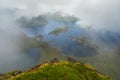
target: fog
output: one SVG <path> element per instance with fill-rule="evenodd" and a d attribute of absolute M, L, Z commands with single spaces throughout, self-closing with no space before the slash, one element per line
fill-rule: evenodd
<path fill-rule="evenodd" d="M 37 63 L 39 61 L 37 60 L 35 58 L 40 59 L 39 58 L 39 56 L 34 58 L 31 58 L 31 56 L 33 56 L 31 52 L 28 56 L 27 52 L 23 51 L 24 45 L 25 41 L 26 43 L 27 37 L 24 33 L 18 26 L 15 21 L 16 21 L 17 16 L 15 14 L 14 10 L 8 9 L 0 9 L 0 73 L 2 72 L 6 72 L 17 69 L 25 69 Z M 37 52 L 35 53 L 38 55 L 40 54 Z"/>
<path fill-rule="evenodd" d="M 111 32 L 116 32 L 111 34 L 113 34 L 112 37 L 106 37 L 107 35 L 102 38 L 104 38 L 103 41 L 107 38 L 108 42 L 110 38 L 114 38 L 118 40 L 120 40 L 118 38 L 120 37 L 119 35 L 116 37 L 113 35 L 119 34 L 120 27 L 120 15 L 119 17 L 120 11 L 120 0 L 0 0 L 0 66 L 0 72 L 4 71 L 5 70 L 8 71 L 13 70 L 17 66 L 21 67 L 21 65 L 30 65 L 32 60 L 34 63 L 34 59 L 30 58 L 30 56 L 26 55 L 19 55 L 22 53 L 21 50 L 26 39 L 27 38 L 23 31 L 16 22 L 16 19 L 20 18 L 21 16 L 25 16 L 29 19 L 32 19 L 32 17 L 35 17 L 41 14 L 43 15 L 46 14 L 50 14 L 56 12 L 60 12 L 59 14 L 66 16 L 70 15 L 71 16 L 75 15 L 78 19 L 77 23 L 80 27 L 89 29 L 90 28 L 94 30 L 88 31 L 88 33 L 92 33 L 89 35 L 92 35 L 92 38 L 97 38 L 94 40 L 99 40 L 97 37 L 96 32 L 106 31 L 108 30 Z M 118 61 L 118 56 L 117 58 L 113 56 L 114 54 L 114 52 L 108 50 L 108 52 L 106 50 L 105 52 L 100 49 L 98 50 L 100 53 L 112 53 L 110 54 L 111 55 L 107 54 L 101 56 L 106 58 L 102 61 L 102 58 L 98 56 L 96 60 L 103 62 L 105 60 L 109 63 L 107 64 L 114 65 L 116 68 L 114 61 Z M 100 47 L 103 47 L 104 48 L 106 44 L 103 43 L 104 45 Z M 21 62 L 19 65 L 16 63 Z M 116 40 L 111 41 L 114 43 L 115 41 Z M 115 60 L 111 60 L 115 58 L 117 59 Z M 69 18 L 65 20 L 68 20 L 69 22 Z M 25 63 L 22 64 L 22 61 L 23 62 Z M 4 68 L 4 70 L 3 71 L 2 69 Z M 109 44 L 109 43 L 110 42 L 106 43 Z M 112 63 L 109 62 L 113 61 L 112 62 Z M 119 64 L 119 63 L 120 62 L 116 63 Z M 104 56 L 107 55 L 106 57 Z M 26 57 L 26 60 L 23 59 L 25 59 Z M 23 60 L 21 61 L 22 58 Z"/>
<path fill-rule="evenodd" d="M 11 54 L 12 53 L 16 53 L 16 50 L 18 53 L 20 46 L 17 45 L 20 45 L 22 40 L 21 41 L 21 37 L 23 37 L 23 35 L 20 30 L 17 26 L 14 21 L 14 17 L 15 17 L 13 13 L 8 12 L 4 10 L 0 10 L 2 11 L 0 14 L 0 22 L 1 20 L 0 25 L 0 54 L 1 52 L 0 56 L 1 54 L 4 55 L 7 53 Z"/>
<path fill-rule="evenodd" d="M 19 25 L 15 22 L 16 18 L 23 16 L 31 17 L 41 15 L 39 14 L 53 13 L 59 11 L 57 12 L 61 12 L 65 15 L 74 15 L 78 17 L 81 20 L 76 23 L 80 25 L 80 27 L 87 28 L 91 27 L 95 29 L 93 30 L 98 30 L 102 31 L 109 30 L 113 32 L 119 32 L 120 28 L 120 16 L 119 18 L 120 11 L 119 6 L 120 8 L 120 1 L 118 0 L 80 0 L 62 0 L 58 1 L 54 0 L 51 1 L 47 0 L 10 0 L 0 0 L 0 38 L 0 44 L 1 42 L 0 49 L 0 55 L 6 55 L 7 53 L 12 54 L 10 53 L 15 53 L 19 52 L 19 50 L 23 41 L 25 36 L 24 34 L 18 26 Z M 94 34 L 93 36 L 95 36 Z"/>
<path fill-rule="evenodd" d="M 23 9 L 22 14 L 29 16 L 33 16 L 47 12 L 61 11 L 65 13 L 77 15 L 80 19 L 81 17 L 81 22 L 78 23 L 84 27 L 86 27 L 91 26 L 97 29 L 104 29 L 114 31 L 118 31 L 120 30 L 119 25 L 120 27 L 120 20 L 119 16 L 120 12 L 119 6 L 120 8 L 120 1 L 118 0 L 87 0 L 59 0 L 61 1 L 51 0 L 53 1 L 46 0 L 42 1 L 44 0 L 1 0 L 0 3 L 0 7 L 3 8 L 14 8 Z"/>
<path fill-rule="evenodd" d="M 80 16 L 82 19 L 81 23 L 84 25 L 92 25 L 94 28 L 99 29 L 104 29 L 114 31 L 118 31 L 120 30 L 119 25 L 120 27 L 120 15 L 119 17 L 120 11 L 119 9 L 120 5 L 120 1 L 118 0 L 94 0 L 88 1 L 90 0 L 86 0 L 82 1 L 80 5 L 79 4 L 77 8 L 76 6 L 76 10 L 78 11 L 76 11 L 79 16 L 80 14 Z"/>

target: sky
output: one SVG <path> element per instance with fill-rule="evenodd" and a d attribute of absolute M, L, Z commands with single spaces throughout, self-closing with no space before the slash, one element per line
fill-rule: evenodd
<path fill-rule="evenodd" d="M 22 9 L 24 10 L 22 14 L 23 14 L 31 16 L 32 15 L 36 15 L 47 12 L 60 11 L 64 12 L 65 13 L 77 15 L 77 16 L 82 20 L 78 23 L 83 26 L 81 27 L 86 27 L 91 26 L 97 29 L 106 29 L 114 31 L 118 31 L 120 30 L 119 25 L 120 27 L 120 15 L 119 17 L 120 11 L 120 0 L 0 0 L 0 8 L 17 8 Z"/>

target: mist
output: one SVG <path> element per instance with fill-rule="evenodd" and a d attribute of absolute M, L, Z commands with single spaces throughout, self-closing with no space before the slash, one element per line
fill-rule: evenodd
<path fill-rule="evenodd" d="M 37 62 L 35 58 L 39 59 L 39 57 L 31 58 L 32 55 L 33 57 L 32 53 L 29 52 L 30 54 L 29 55 L 27 54 L 28 52 L 24 51 L 24 47 L 25 47 L 24 43 L 26 42 L 28 37 L 27 37 L 21 29 L 16 22 L 16 19 L 17 17 L 14 10 L 12 9 L 0 9 L 0 66 L 1 64 L 0 68 L 0 72 L 7 72 L 13 70 L 18 70 L 25 69 L 33 65 L 37 64 L 38 60 Z M 35 53 L 39 55 L 39 53 L 37 52 Z M 36 63 L 34 62 L 35 60 L 36 62 Z M 31 50 L 32 52 L 32 49 Z"/>
<path fill-rule="evenodd" d="M 43 0 L 12 0 L 11 1 L 7 0 L 1 0 L 0 3 L 0 7 L 3 8 L 15 8 L 22 9 L 22 15 L 33 16 L 41 14 L 48 12 L 61 11 L 65 13 L 72 14 L 76 15 L 77 16 L 82 20 L 79 22 L 82 27 L 86 27 L 91 26 L 96 29 L 100 29 L 105 30 L 103 29 L 114 31 L 118 31 L 120 30 L 119 25 L 120 27 L 120 20 L 119 16 L 120 12 L 119 6 L 120 8 L 120 1 L 118 0 L 90 0 L 92 1 L 86 0 L 62 0 L 58 1 L 54 0 L 50 1 L 46 0 L 43 1 Z"/>
<path fill-rule="evenodd" d="M 90 25 L 94 27 L 92 28 L 100 29 L 104 30 L 104 29 L 108 30 L 113 31 L 115 32 L 120 30 L 119 25 L 120 27 L 120 22 L 119 24 L 120 20 L 119 16 L 120 12 L 119 8 L 120 6 L 120 1 L 118 0 L 95 0 L 87 1 L 89 0 L 86 0 L 82 1 L 80 5 L 79 4 L 77 8 L 76 6 L 76 11 L 78 15 L 80 15 L 82 19 L 81 24 L 86 25 L 84 26 L 88 26 Z"/>
<path fill-rule="evenodd" d="M 99 47 L 98 49 L 97 49 L 100 54 L 94 57 L 88 58 L 90 57 L 85 58 L 86 62 L 90 60 L 92 63 L 90 64 L 96 67 L 97 65 L 98 69 L 99 69 L 101 65 L 101 63 L 105 69 L 109 64 L 111 67 L 107 68 L 111 70 L 111 73 L 119 75 L 118 69 L 119 61 L 119 54 L 117 54 L 116 49 L 118 45 L 119 47 L 120 41 L 120 8 L 120 0 L 58 0 L 8 0 L 0 0 L 0 66 L 0 72 L 7 72 L 16 69 L 21 69 L 21 67 L 24 69 L 34 63 L 36 64 L 34 58 L 24 52 L 22 50 L 25 42 L 28 37 L 24 32 L 21 27 L 16 21 L 17 20 L 23 16 L 27 18 L 29 22 L 27 23 L 27 27 L 28 27 L 34 23 L 33 28 L 35 24 L 36 26 L 37 24 L 36 29 L 38 29 L 37 26 L 46 26 L 47 23 L 48 25 L 49 20 L 45 21 L 44 21 L 43 25 L 38 21 L 37 22 L 37 17 L 41 16 L 42 14 L 42 17 L 51 16 L 57 18 L 61 18 L 61 20 L 66 21 L 66 22 L 70 20 L 74 22 L 74 19 L 76 23 L 75 25 L 79 26 L 81 30 L 85 29 L 85 30 L 92 41 L 96 43 Z M 47 31 L 52 30 L 53 27 L 47 27 L 45 30 L 44 28 L 40 31 L 42 31 L 46 34 Z M 54 13 L 58 12 L 58 15 L 54 14 Z M 97 63 L 101 62 L 99 64 L 93 64 L 97 62 Z M 39 59 L 39 57 L 37 54 L 37 59 Z M 38 33 L 39 34 L 40 30 L 39 28 Z M 113 44 L 115 44 L 113 49 Z M 106 62 L 105 64 L 104 66 L 104 62 Z M 120 79 L 118 75 L 118 79 Z M 38 24 L 35 23 L 38 22 Z M 37 32 L 34 33 L 37 34 Z"/>
<path fill-rule="evenodd" d="M 115 32 L 115 34 L 119 34 L 120 27 L 120 16 L 119 18 L 120 11 L 119 6 L 120 8 L 120 1 L 118 0 L 90 0 L 92 1 L 86 0 L 62 0 L 58 1 L 54 0 L 50 1 L 46 0 L 24 0 L 0 0 L 0 21 L 1 19 L 0 26 L 0 31 L 1 35 L 0 42 L 1 43 L 0 48 L 0 55 L 7 55 L 7 53 L 11 54 L 15 53 L 19 53 L 22 44 L 25 36 L 24 32 L 20 29 L 18 24 L 16 23 L 16 19 L 22 16 L 25 16 L 30 18 L 41 15 L 57 12 L 57 11 L 63 13 L 60 15 L 65 15 L 63 16 L 69 15 L 73 15 L 78 16 L 76 17 L 80 19 L 77 22 L 78 25 L 83 28 L 87 29 L 91 27 L 92 30 L 92 27 L 94 31 L 92 31 L 92 32 L 96 31 L 100 32 L 105 31 Z M 92 38 L 96 39 L 94 40 L 100 40 L 97 38 L 97 35 L 93 35 L 96 33 L 92 33 Z M 87 34 L 91 33 L 89 30 Z M 104 37 L 106 37 L 105 35 Z"/>
<path fill-rule="evenodd" d="M 14 21 L 15 16 L 14 13 L 10 13 L 9 11 L 7 12 L 4 10 L 2 10 L 2 13 L 0 15 L 1 15 L 0 20 L 1 21 L 0 26 L 0 40 L 1 46 L 0 44 L 0 49 L 1 53 L 0 51 L 1 55 L 3 53 L 4 54 L 8 53 L 12 54 L 10 53 L 15 53 L 19 51 L 19 47 L 21 46 L 17 46 L 21 44 L 21 37 L 23 37 L 23 33 L 22 35 L 21 32 L 19 28 L 17 26 Z"/>

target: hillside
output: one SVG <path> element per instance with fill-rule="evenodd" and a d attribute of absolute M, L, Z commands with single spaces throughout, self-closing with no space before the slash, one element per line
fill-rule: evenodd
<path fill-rule="evenodd" d="M 58 61 L 55 57 L 55 59 L 50 61 L 51 62 L 45 62 L 42 64 L 36 66 L 32 68 L 22 72 L 18 71 L 14 71 L 10 73 L 2 75 L 1 75 L 0 79 L 1 77 L 1 80 L 112 80 L 107 76 L 105 76 L 101 74 L 94 69 L 90 66 L 89 65 L 77 62 L 74 60 L 70 58 L 68 58 L 69 62 L 62 61 Z"/>

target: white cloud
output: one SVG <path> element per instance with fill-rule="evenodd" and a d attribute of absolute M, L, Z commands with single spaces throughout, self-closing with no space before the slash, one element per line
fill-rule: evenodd
<path fill-rule="evenodd" d="M 14 8 L 15 7 L 20 8 L 26 10 L 22 12 L 25 12 L 23 13 L 30 16 L 32 15 L 36 15 L 40 13 L 47 12 L 51 11 L 60 10 L 66 13 L 75 14 L 81 18 L 81 24 L 88 26 L 91 25 L 96 28 L 101 28 L 114 30 L 118 30 L 119 29 L 120 31 L 119 25 L 120 27 L 120 18 L 119 13 L 120 15 L 120 8 L 119 10 L 120 4 L 120 0 L 0 0 L 0 7 Z"/>
<path fill-rule="evenodd" d="M 94 2 L 95 1 L 93 0 L 90 1 L 94 1 L 92 2 L 88 1 L 90 0 L 86 0 L 84 1 L 77 6 L 75 10 L 78 15 L 80 15 L 80 16 L 82 19 L 83 20 L 82 23 L 83 24 L 93 25 L 93 27 L 100 28 L 109 29 L 114 30 L 112 29 L 117 30 L 119 29 L 120 31 L 120 25 L 119 21 L 120 23 L 120 18 L 119 13 L 120 15 L 120 8 L 119 10 L 120 5 L 120 1 L 118 0 L 95 0 L 98 1 L 99 2 Z"/>

